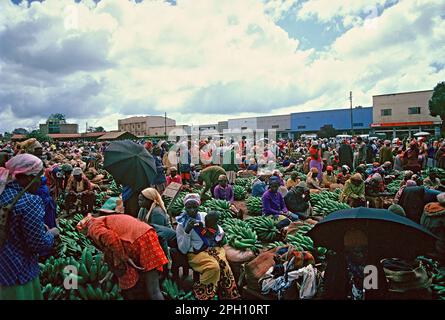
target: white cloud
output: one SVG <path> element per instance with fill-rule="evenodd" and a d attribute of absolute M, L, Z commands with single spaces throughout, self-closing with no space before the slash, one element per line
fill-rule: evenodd
<path fill-rule="evenodd" d="M 379 8 L 396 2 L 398 0 L 310 0 L 303 4 L 297 14 L 298 19 L 306 20 L 314 18 L 322 22 L 330 22 L 335 19 L 338 18 L 342 20 L 345 27 L 355 26 L 361 23 L 375 19 L 379 16 Z"/>
<path fill-rule="evenodd" d="M 158 0 L 135 4 L 129 1 L 107 0 L 90 9 L 82 4 L 74 5 L 76 17 L 69 16 L 76 28 L 66 28 L 66 4 L 58 0 L 47 0 L 40 3 L 34 1 L 30 9 L 7 4 L 0 13 L 0 122 L 7 127 L 29 126 L 56 111 L 64 112 L 69 119 L 98 126 L 115 129 L 119 118 L 129 115 L 162 114 L 166 112 L 180 124 L 214 123 L 230 118 L 348 106 L 348 91 L 353 90 L 355 105 L 370 106 L 373 94 L 431 88 L 445 77 L 445 68 L 438 72 L 432 64 L 444 62 L 445 23 L 439 16 L 445 14 L 441 0 L 401 1 L 373 19 L 375 26 L 355 17 L 370 3 L 382 5 L 385 1 L 351 1 L 349 8 L 342 4 L 350 1 L 312 1 L 303 3 L 300 15 L 328 21 L 341 15 L 350 29 L 323 51 L 300 50 L 298 40 L 290 39 L 287 33 L 273 22 L 286 14 L 298 1 L 271 1 L 263 3 L 256 0 L 180 0 L 175 7 Z"/>

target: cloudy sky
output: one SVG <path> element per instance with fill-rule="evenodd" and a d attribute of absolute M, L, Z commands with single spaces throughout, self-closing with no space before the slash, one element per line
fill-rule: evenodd
<path fill-rule="evenodd" d="M 437 82 L 445 80 L 445 4 L 443 0 L 167 0 L 95 0 L 52 0 L 40 1 L 0 0 L 0 133 L 19 127 L 31 128 L 54 112 L 64 113 L 70 121 L 78 122 L 84 131 L 85 122 L 111 130 L 117 129 L 117 119 L 133 115 L 160 115 L 166 112 L 180 124 L 204 124 L 240 117 L 348 107 L 349 90 L 353 91 L 354 105 L 372 106 L 372 95 L 405 91 L 432 89 Z"/>

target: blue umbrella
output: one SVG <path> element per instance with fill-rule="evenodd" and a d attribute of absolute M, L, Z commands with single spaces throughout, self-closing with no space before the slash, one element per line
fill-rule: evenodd
<path fill-rule="evenodd" d="M 390 212 L 389 210 L 362 207 L 337 211 L 330 214 L 317 224 L 307 235 L 312 238 L 316 246 L 322 246 L 337 251 L 342 251 L 345 232 L 352 229 L 357 229 L 361 230 L 367 234 L 369 247 L 383 258 L 396 257 L 416 257 L 434 250 L 434 247 L 437 237 L 420 225 L 409 219 Z"/>

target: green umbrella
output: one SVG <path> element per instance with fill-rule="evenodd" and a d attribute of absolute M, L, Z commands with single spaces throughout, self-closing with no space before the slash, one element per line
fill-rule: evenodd
<path fill-rule="evenodd" d="M 130 186 L 133 190 L 140 190 L 149 187 L 156 176 L 156 167 L 155 160 L 151 154 L 142 146 L 126 139 L 125 141 L 120 141 L 112 142 L 109 147 L 105 150 L 104 159 L 104 169 L 110 173 L 118 183 L 126 186 Z"/>

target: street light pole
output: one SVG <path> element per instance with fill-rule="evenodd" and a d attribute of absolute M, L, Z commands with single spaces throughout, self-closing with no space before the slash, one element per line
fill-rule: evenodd
<path fill-rule="evenodd" d="M 354 135 L 353 120 L 353 116 L 352 99 L 352 91 L 350 91 L 350 114 L 351 130 L 351 135 Z"/>

